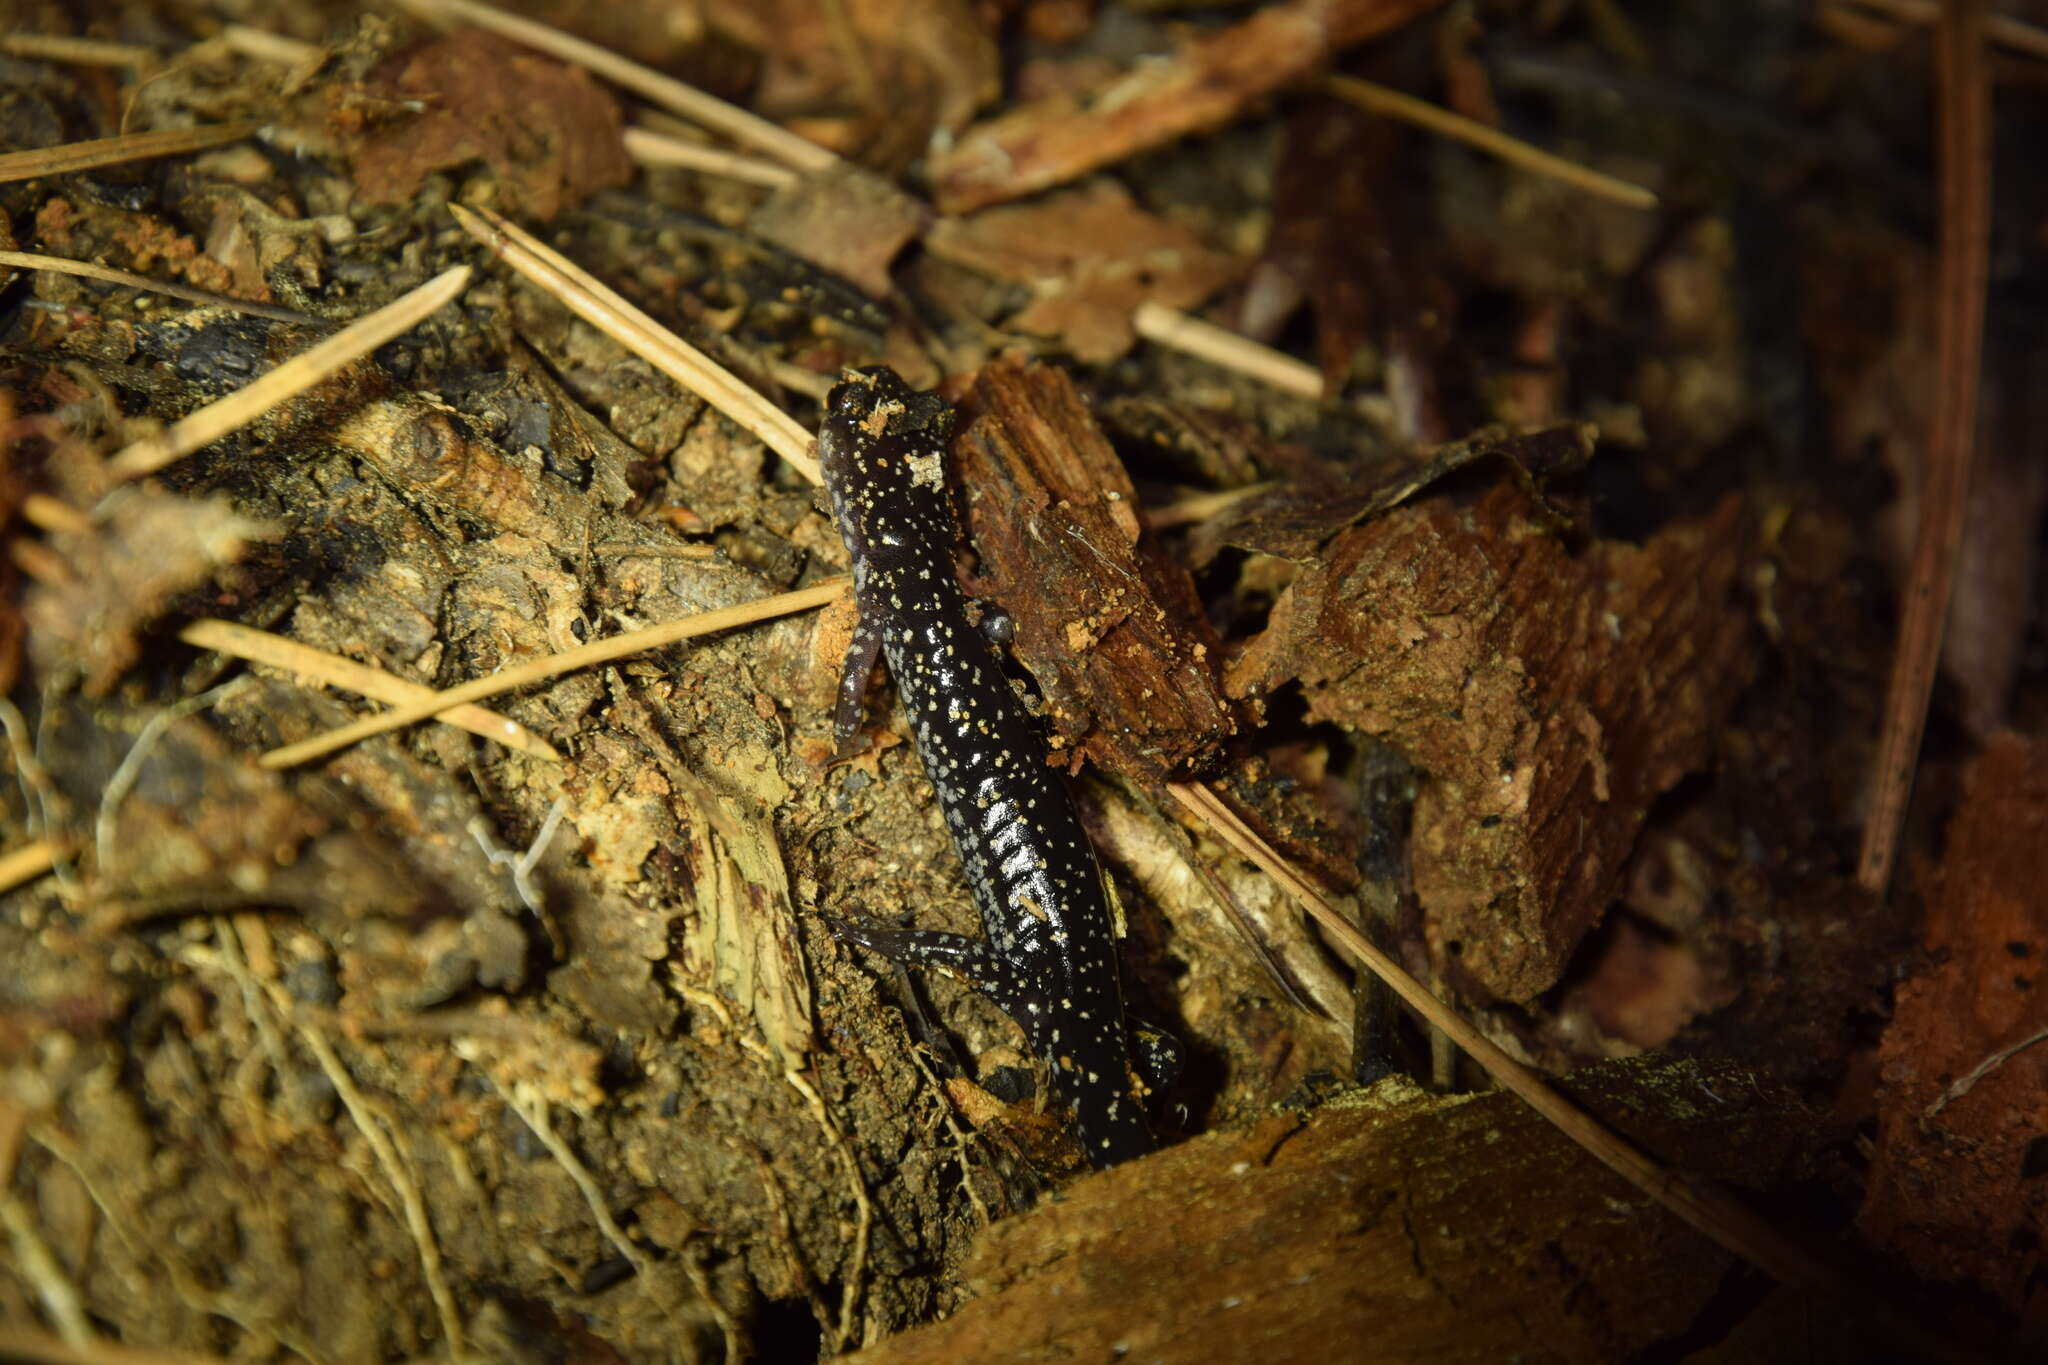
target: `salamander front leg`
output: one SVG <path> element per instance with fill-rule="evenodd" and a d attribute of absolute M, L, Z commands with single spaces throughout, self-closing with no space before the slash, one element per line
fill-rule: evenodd
<path fill-rule="evenodd" d="M 823 920 L 837 937 L 860 945 L 906 965 L 947 971 L 1000 1000 L 1009 979 L 996 958 L 981 940 L 964 935 L 931 930 L 883 926 L 867 920 L 856 920 L 827 915 Z"/>
<path fill-rule="evenodd" d="M 836 749 L 843 755 L 864 718 L 865 699 L 882 647 L 881 625 L 871 614 L 863 612 L 858 620 L 846 654 L 839 685 L 834 728 Z"/>

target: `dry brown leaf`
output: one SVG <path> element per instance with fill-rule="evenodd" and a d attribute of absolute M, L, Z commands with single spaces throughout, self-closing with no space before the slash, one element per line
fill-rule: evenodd
<path fill-rule="evenodd" d="M 931 216 L 930 208 L 879 177 L 846 163 L 810 173 L 766 200 L 748 220 L 751 232 L 826 270 L 837 273 L 873 297 L 884 297 L 892 287 L 888 268 L 904 246 L 924 229 Z"/>
<path fill-rule="evenodd" d="M 926 154 L 936 135 L 963 128 L 976 109 L 994 100 L 1001 90 L 1001 57 L 987 21 L 968 0 L 846 0 L 833 6 L 798 0 L 773 3 L 720 1 L 707 7 L 712 22 L 762 54 L 763 66 L 751 103 L 756 110 L 861 163 L 894 173 Z"/>
<path fill-rule="evenodd" d="M 24 615 L 29 623 L 31 657 L 44 677 L 76 669 L 89 695 L 103 695 L 139 655 L 138 636 L 177 595 L 206 581 L 216 570 L 239 559 L 251 542 L 275 534 L 273 527 L 237 513 L 228 497 L 187 498 L 149 487 L 122 491 L 113 498 L 95 536 L 57 538 L 54 543 L 69 573 L 37 583 L 24 598 Z"/>
<path fill-rule="evenodd" d="M 620 139 L 621 121 L 616 103 L 589 75 L 479 31 L 463 30 L 414 50 L 385 83 L 388 98 L 425 106 L 419 116 L 371 132 L 355 158 L 354 173 L 358 189 L 373 202 L 399 202 L 412 197 L 427 174 L 482 160 L 505 182 L 505 196 L 525 216 L 545 220 L 598 189 L 625 184 L 633 172 Z"/>
<path fill-rule="evenodd" d="M 1007 322 L 1017 330 L 1060 338 L 1077 358 L 1104 364 L 1125 353 L 1136 340 L 1130 316 L 1147 300 L 1172 308 L 1192 308 L 1241 273 L 1242 261 L 1206 247 L 1195 235 L 1140 208 L 1119 184 L 1101 180 L 1020 206 L 991 209 L 967 218 L 943 220 L 929 234 L 928 247 L 938 257 L 1030 288 L 1036 297 Z"/>

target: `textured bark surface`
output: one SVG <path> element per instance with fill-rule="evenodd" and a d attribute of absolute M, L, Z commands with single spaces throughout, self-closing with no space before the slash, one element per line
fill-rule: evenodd
<path fill-rule="evenodd" d="M 1187 570 L 1140 535 L 1136 489 L 1071 379 L 1060 369 L 1000 362 L 983 369 L 962 414 L 963 429 L 953 444 L 960 480 L 969 490 L 969 517 L 982 580 L 1031 588 L 1001 594 L 1016 623 L 1016 655 L 1041 683 L 1057 742 L 1115 772 L 1151 780 L 1208 757 L 1237 729 L 1237 718 L 1216 677 L 1217 646 Z"/>
<path fill-rule="evenodd" d="M 1413 824 L 1414 885 L 1429 914 L 1433 946 L 1499 997 L 1526 1002 L 1555 983 L 1570 952 L 1612 899 L 1649 802 L 1708 760 L 1713 734 L 1746 671 L 1745 624 L 1732 598 L 1740 557 L 1738 507 L 1731 500 L 1710 516 L 1673 524 L 1640 546 L 1599 541 L 1576 554 L 1535 519 L 1526 493 L 1501 482 L 1470 503 L 1442 493 L 1342 532 L 1314 557 L 1276 603 L 1267 627 L 1226 671 L 1230 692 L 1245 697 L 1300 682 L 1313 720 L 1337 720 L 1394 743 L 1424 775 Z"/>
<path fill-rule="evenodd" d="M 1896 1013 L 1882 1045 L 1878 1152 L 1862 1217 L 1864 1229 L 1933 1279 L 1979 1281 L 2034 1321 L 2048 1321 L 2042 1231 L 2048 1224 L 2048 1017 L 2043 971 L 2048 953 L 2048 742 L 2000 734 L 1966 772 L 1963 803 L 1950 825 L 1946 850 L 1932 889 L 1924 945 L 1931 965 L 1898 990 Z"/>

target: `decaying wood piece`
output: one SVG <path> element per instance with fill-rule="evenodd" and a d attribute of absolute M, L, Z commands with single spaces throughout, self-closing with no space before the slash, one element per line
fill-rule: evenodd
<path fill-rule="evenodd" d="M 1414 886 L 1428 913 L 1433 948 L 1458 961 L 1478 985 L 1508 1000 L 1527 1001 L 1555 983 L 1571 950 L 1611 901 L 1645 810 L 1654 798 L 1707 760 L 1715 727 L 1745 674 L 1744 621 L 1731 600 L 1740 558 L 1738 504 L 1667 527 L 1641 546 L 1599 541 L 1575 556 L 1549 529 L 1525 490 L 1502 482 L 1470 504 L 1438 495 L 1343 531 L 1313 555 L 1275 605 L 1268 625 L 1226 672 L 1232 696 L 1251 697 L 1300 681 L 1313 720 L 1334 720 L 1391 741 L 1425 775 L 1414 814 Z"/>
<path fill-rule="evenodd" d="M 1248 103 L 1313 70 L 1336 52 L 1393 30 L 1436 7 L 1442 0 L 1294 0 L 1268 7 L 1248 19 L 1192 45 L 1172 59 L 1138 66 L 1083 101 L 1063 94 L 1033 103 L 965 131 L 950 151 L 930 161 L 934 195 L 942 212 L 957 213 L 1016 198 L 1058 184 L 1186 135 L 1218 127 L 1238 116 Z"/>
<path fill-rule="evenodd" d="M 1000 360 L 983 369 L 962 409 L 963 429 L 954 443 L 960 481 L 969 492 L 969 518 L 981 577 L 993 585 L 1035 585 L 1029 594 L 1007 587 L 1001 601 L 1016 620 L 1015 652 L 1042 687 L 1057 746 L 1118 772 L 1152 780 L 1203 758 L 1236 729 L 1236 716 L 1215 675 L 1216 646 L 1187 571 L 1140 537 L 1135 488 L 1072 382 L 1062 370 Z"/>
<path fill-rule="evenodd" d="M 961 1271 L 978 1296 L 945 1321 L 898 1336 L 854 1357 L 865 1365 L 1126 1358 L 1155 1362 L 1372 1360 L 1378 1362 L 1604 1361 L 1622 1359 L 1684 1329 L 1716 1290 L 1731 1258 L 1609 1173 L 1509 1095 L 1430 1097 L 1393 1078 L 1369 1090 L 1351 1092 L 1311 1115 L 1283 1114 L 1238 1131 L 1216 1133 L 1067 1187 L 1061 1199 L 989 1227 Z M 1716 1175 L 1753 1186 L 1782 1178 L 1801 1141 L 1794 1111 L 1741 1078 L 1707 1074 L 1688 1061 L 1610 1065 L 1580 1074 L 1588 1100 L 1675 1156 L 1717 1163 Z"/>
<path fill-rule="evenodd" d="M 2038 1230 L 2048 1223 L 2048 1137 L 2048 992 L 2041 988 L 2042 963 L 2048 954 L 2048 744 L 2000 734 L 1971 766 L 1929 906 L 1924 939 L 1930 967 L 1898 989 L 1896 1013 L 1883 1041 L 1878 1148 L 1861 1222 L 1867 1233 L 1896 1249 L 1932 1279 L 1974 1279 L 2038 1321 L 2048 1308 Z"/>

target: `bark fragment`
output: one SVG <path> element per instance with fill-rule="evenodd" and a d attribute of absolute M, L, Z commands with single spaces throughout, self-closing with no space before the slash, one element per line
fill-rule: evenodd
<path fill-rule="evenodd" d="M 1300 682 L 1313 720 L 1331 720 L 1380 736 L 1399 747 L 1425 776 L 1415 810 L 1414 876 L 1435 948 L 1459 961 L 1481 987 L 1511 1001 L 1528 1001 L 1555 983 L 1570 952 L 1612 899 L 1648 803 L 1709 758 L 1713 733 L 1745 672 L 1744 622 L 1730 600 L 1740 562 L 1739 505 L 1731 499 L 1709 516 L 1673 524 L 1641 546 L 1598 541 L 1576 556 L 1545 525 L 1523 489 L 1500 483 L 1469 504 L 1438 495 L 1344 531 L 1315 555 L 1226 674 L 1230 695 L 1245 698 Z"/>
<path fill-rule="evenodd" d="M 1037 584 L 1030 594 L 1009 591 L 1002 602 L 1016 619 L 1016 654 L 1041 684 L 1058 746 L 1117 772 L 1152 779 L 1208 757 L 1236 728 L 1235 714 L 1215 679 L 1216 640 L 1203 617 L 1190 575 L 1140 536 L 1135 489 L 1072 382 L 1062 371 L 1005 361 L 983 369 L 963 413 L 963 429 L 954 442 L 960 480 L 970 490 L 969 515 L 981 576 L 994 585 Z"/>
<path fill-rule="evenodd" d="M 1882 1044 L 1877 1157 L 1860 1222 L 1868 1233 L 1898 1250 L 1931 1278 L 1977 1280 L 2036 1322 L 2048 1317 L 2041 1230 L 2048 1218 L 2048 1048 L 2048 991 L 2041 986 L 2048 936 L 2048 745 L 2004 732 L 1966 772 L 1964 794 L 1931 897 L 1924 941 L 1931 966 L 1898 990 L 1896 1014 Z"/>

